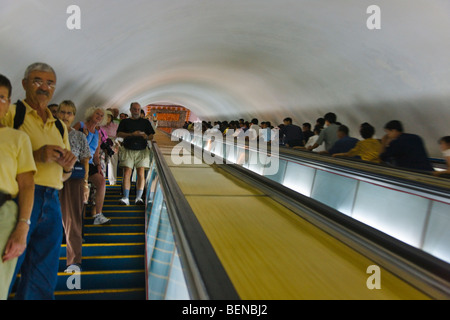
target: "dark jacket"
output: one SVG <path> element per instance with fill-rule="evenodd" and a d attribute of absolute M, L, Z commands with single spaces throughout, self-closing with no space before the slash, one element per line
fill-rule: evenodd
<path fill-rule="evenodd" d="M 419 136 L 412 134 L 402 133 L 398 138 L 392 141 L 386 149 L 384 153 L 380 154 L 380 159 L 385 162 L 387 162 L 399 167 L 410 169 L 428 171 L 432 171 L 434 170 L 430 162 L 422 140 Z"/>

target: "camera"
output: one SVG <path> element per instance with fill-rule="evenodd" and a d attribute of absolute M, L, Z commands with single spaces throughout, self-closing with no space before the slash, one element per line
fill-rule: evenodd
<path fill-rule="evenodd" d="M 112 149 L 111 147 L 113 144 L 113 143 L 109 137 L 106 141 L 101 144 L 101 148 L 108 156 L 112 157 L 115 153 Z"/>

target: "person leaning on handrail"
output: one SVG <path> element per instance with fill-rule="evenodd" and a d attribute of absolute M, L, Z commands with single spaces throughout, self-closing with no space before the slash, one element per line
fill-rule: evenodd
<path fill-rule="evenodd" d="M 325 142 L 325 148 L 327 152 L 335 144 L 338 139 L 337 133 L 339 126 L 337 123 L 337 118 L 336 114 L 330 112 L 325 114 L 323 118 L 326 127 L 321 131 L 318 139 L 313 145 L 308 147 L 308 150 L 312 151 Z M 322 122 L 319 117 L 316 122 Z"/>
<path fill-rule="evenodd" d="M 373 138 L 376 129 L 367 122 L 360 125 L 360 133 L 364 140 L 358 141 L 355 147 L 349 151 L 344 153 L 337 153 L 333 154 L 333 157 L 358 157 L 362 160 L 376 163 L 380 163 L 379 152 L 380 152 L 381 144 L 378 140 Z"/>
<path fill-rule="evenodd" d="M 296 147 L 303 147 L 305 142 L 304 143 L 304 138 L 302 129 L 298 126 L 293 124 L 292 122 L 292 118 L 288 117 L 283 120 L 284 127 L 280 128 L 280 138 L 283 138 L 286 146 L 291 148 Z"/>
<path fill-rule="evenodd" d="M 429 160 L 429 158 L 422 139 L 418 135 L 405 133 L 401 122 L 397 120 L 387 122 L 384 128 L 386 133 L 381 142 L 380 158 L 381 160 L 394 166 L 403 168 L 424 171 L 429 171 L 433 172 L 434 170 Z"/>

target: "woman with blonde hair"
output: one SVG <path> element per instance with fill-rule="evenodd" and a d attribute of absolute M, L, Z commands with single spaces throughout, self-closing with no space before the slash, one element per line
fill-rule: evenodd
<path fill-rule="evenodd" d="M 105 114 L 105 110 L 100 107 L 95 107 L 95 106 L 88 109 L 85 114 L 85 122 L 81 121 L 75 124 L 73 128 L 76 130 L 82 131 L 86 136 L 89 146 L 91 157 L 89 161 L 89 181 L 96 187 L 95 204 L 92 210 L 92 212 L 94 219 L 94 224 L 104 224 L 110 222 L 110 219 L 106 218 L 102 213 L 106 189 L 106 180 L 102 173 L 100 158 L 101 140 L 98 128 L 106 123 Z"/>

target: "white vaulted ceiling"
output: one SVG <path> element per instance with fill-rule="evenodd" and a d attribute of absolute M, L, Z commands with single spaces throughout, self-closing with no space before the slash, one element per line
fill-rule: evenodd
<path fill-rule="evenodd" d="M 139 101 L 142 105 L 161 102 L 180 104 L 188 108 L 202 120 L 229 120 L 255 117 L 277 124 L 289 115 L 297 122 L 311 122 L 328 111 L 334 111 L 341 122 L 348 125 L 356 137 L 359 123 L 367 121 L 375 125 L 380 138 L 384 123 L 393 119 L 403 120 L 407 131 L 423 136 L 431 156 L 440 156 L 436 141 L 439 137 L 450 134 L 450 2 L 446 0 L 205 0 L 40 0 L 2 0 L 0 4 L 0 71 L 13 81 L 13 99 L 24 98 L 21 82 L 26 66 L 37 61 L 47 62 L 56 69 L 58 80 L 53 103 L 71 98 L 81 110 L 95 104 L 107 107 L 115 106 L 126 112 L 131 101 Z M 373 3 L 381 7 L 381 30 L 368 30 L 366 8 Z M 73 4 L 81 8 L 81 30 L 68 30 L 66 23 L 70 15 L 65 12 Z"/>

